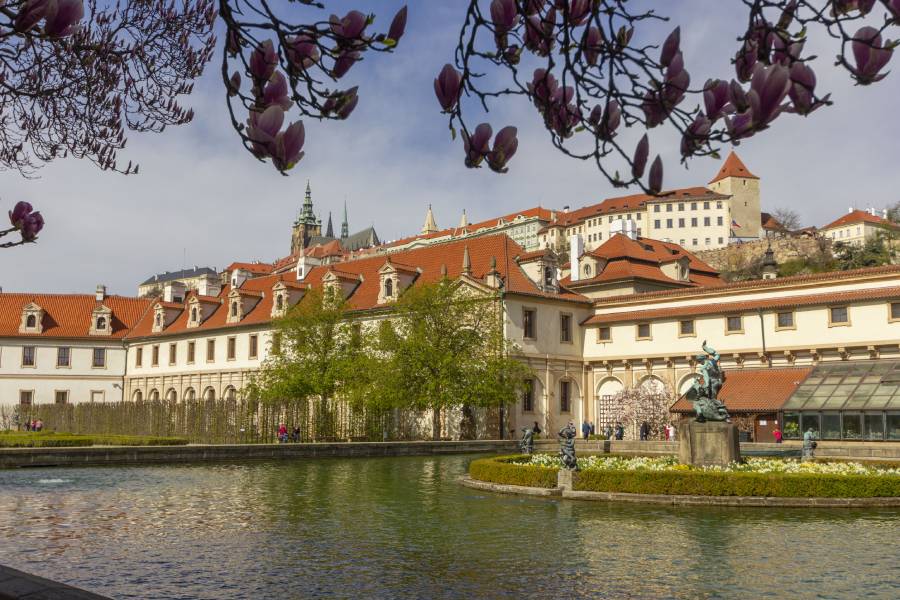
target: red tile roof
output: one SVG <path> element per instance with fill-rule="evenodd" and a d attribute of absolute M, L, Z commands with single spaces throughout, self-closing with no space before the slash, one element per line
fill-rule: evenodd
<path fill-rule="evenodd" d="M 715 177 L 709 183 L 711 184 L 728 177 L 734 177 L 750 179 L 759 179 L 759 177 L 749 172 L 747 168 L 735 152 L 731 151 Z"/>
<path fill-rule="evenodd" d="M 108 296 L 102 301 L 98 302 L 93 294 L 42 294 L 20 293 L 0 293 L 0 337 L 18 337 L 116 339 L 122 338 L 139 320 L 147 311 L 152 302 L 150 299 L 133 298 L 118 296 Z M 33 302 L 45 310 L 42 322 L 42 334 L 20 334 L 19 329 L 23 307 Z M 112 312 L 111 324 L 112 328 L 112 336 L 90 336 L 92 310 L 102 305 L 108 307 Z"/>
<path fill-rule="evenodd" d="M 491 259 L 496 258 L 498 270 L 505 283 L 504 293 L 541 297 L 590 305 L 590 299 L 564 289 L 558 294 L 541 291 L 512 259 L 522 252 L 522 248 L 503 233 L 446 242 L 408 250 L 399 251 L 391 255 L 393 259 L 422 270 L 414 284 L 440 281 L 442 266 L 446 266 L 449 278 L 459 277 L 462 271 L 463 255 L 468 246 L 471 266 L 471 276 L 482 280 L 490 270 Z M 287 284 L 294 282 L 320 289 L 324 275 L 330 271 L 360 282 L 347 300 L 351 310 L 365 310 L 379 308 L 380 277 L 378 272 L 388 259 L 383 254 L 339 262 L 340 271 L 331 266 L 314 266 L 301 282 L 297 282 L 295 272 L 260 277 L 247 280 L 240 290 L 257 290 L 265 295 L 239 323 L 226 323 L 226 311 L 218 309 L 199 326 L 190 331 L 217 329 L 244 325 L 263 324 L 271 320 L 273 295 L 270 291 L 280 280 Z M 187 315 L 185 311 L 161 333 L 152 333 L 152 316 L 141 319 L 129 336 L 133 338 L 184 333 L 187 329 Z M 226 285 L 220 293 L 220 297 L 226 297 L 232 288 Z"/>
<path fill-rule="evenodd" d="M 517 217 L 534 218 L 544 221 L 550 221 L 554 211 L 539 206 L 471 224 L 464 227 L 447 228 L 431 233 L 414 235 L 384 244 L 379 248 L 390 248 L 407 244 L 417 240 L 424 240 L 445 237 L 456 237 L 475 233 L 479 230 L 491 228 L 498 226 L 500 222 L 509 223 L 513 222 Z"/>
<path fill-rule="evenodd" d="M 654 196 L 642 193 L 606 199 L 599 203 L 580 208 L 570 212 L 557 214 L 557 219 L 548 226 L 571 226 L 597 216 L 624 212 L 642 210 L 648 202 L 662 202 L 683 201 L 693 199 L 723 199 L 728 197 L 714 192 L 704 187 L 689 187 L 666 191 Z"/>
<path fill-rule="evenodd" d="M 234 262 L 226 268 L 225 271 L 232 272 L 238 269 L 242 269 L 256 275 L 268 274 L 272 273 L 274 269 L 274 265 L 269 263 L 253 262 Z"/>
<path fill-rule="evenodd" d="M 774 412 L 780 409 L 811 371 L 812 367 L 752 369 L 725 369 L 725 381 L 719 393 L 719 397 L 724 403 L 730 413 L 751 413 Z M 686 398 L 682 397 L 669 408 L 671 412 L 685 413 L 694 411 L 691 404 Z"/>
<path fill-rule="evenodd" d="M 574 288 L 608 282 L 634 278 L 666 283 L 676 286 L 723 285 L 714 269 L 678 244 L 645 238 L 638 238 L 634 240 L 623 234 L 615 234 L 599 247 L 584 254 L 607 260 L 606 265 L 602 271 L 593 277 L 572 282 L 570 276 L 563 280 L 562 284 Z M 678 260 L 687 257 L 690 274 L 689 281 L 674 280 L 661 271 L 661 265 Z"/>
<path fill-rule="evenodd" d="M 821 228 L 823 230 L 832 228 L 842 226 L 865 222 L 892 228 L 897 228 L 898 226 L 892 222 L 881 217 L 873 215 L 866 211 L 857 209 L 844 215 L 831 223 Z"/>
<path fill-rule="evenodd" d="M 769 298 L 765 299 L 683 306 L 616 313 L 608 313 L 595 315 L 582 322 L 586 325 L 615 323 L 637 321 L 647 321 L 666 318 L 711 315 L 739 314 L 751 311 L 784 309 L 809 306 L 836 305 L 859 301 L 875 301 L 900 299 L 900 287 L 893 286 L 881 288 Z"/>
<path fill-rule="evenodd" d="M 767 230 L 780 232 L 787 230 L 774 216 L 769 213 L 765 212 L 761 212 L 761 225 L 763 229 Z"/>

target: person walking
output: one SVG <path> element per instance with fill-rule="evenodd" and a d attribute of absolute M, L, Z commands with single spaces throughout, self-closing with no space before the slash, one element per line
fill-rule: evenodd
<path fill-rule="evenodd" d="M 287 428 L 284 423 L 280 423 L 278 430 L 278 439 L 281 444 L 287 442 Z"/>
<path fill-rule="evenodd" d="M 583 421 L 581 428 L 583 438 L 586 442 L 589 438 L 590 432 L 591 432 L 591 428 L 587 420 Z"/>
<path fill-rule="evenodd" d="M 292 430 L 291 437 L 291 441 L 297 444 L 300 440 L 300 427 L 295 425 Z"/>
<path fill-rule="evenodd" d="M 607 425 L 604 431 L 604 435 L 607 440 L 612 440 L 613 438 L 613 428 L 611 424 L 607 424 Z"/>
<path fill-rule="evenodd" d="M 615 430 L 615 439 L 618 440 L 623 440 L 624 436 L 624 428 L 621 422 L 617 422 Z"/>
<path fill-rule="evenodd" d="M 772 433 L 774 440 L 776 444 L 781 444 L 783 439 L 783 435 L 780 429 L 776 426 Z"/>
<path fill-rule="evenodd" d="M 650 427 L 648 423 L 645 420 L 640 427 L 640 441 L 646 441 L 649 439 Z"/>
<path fill-rule="evenodd" d="M 590 433 L 591 435 L 595 435 L 596 434 L 594 422 L 592 421 L 589 423 L 590 427 Z"/>

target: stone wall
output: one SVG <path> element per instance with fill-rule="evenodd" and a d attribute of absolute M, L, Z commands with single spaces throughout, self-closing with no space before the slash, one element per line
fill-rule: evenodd
<path fill-rule="evenodd" d="M 695 252 L 697 256 L 720 272 L 734 271 L 751 264 L 756 260 L 761 259 L 768 247 L 769 241 L 764 239 L 740 244 L 733 244 L 719 249 Z M 806 237 L 793 237 L 789 238 L 772 238 L 771 243 L 776 262 L 780 263 L 799 258 L 812 256 L 820 251 L 819 240 Z"/>

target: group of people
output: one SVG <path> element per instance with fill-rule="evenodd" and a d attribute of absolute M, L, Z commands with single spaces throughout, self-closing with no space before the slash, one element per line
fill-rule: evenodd
<path fill-rule="evenodd" d="M 43 430 L 44 424 L 40 418 L 35 420 L 26 420 L 24 424 L 25 431 L 30 431 L 39 432 Z"/>
<path fill-rule="evenodd" d="M 280 423 L 277 434 L 278 439 L 280 443 L 286 443 L 289 441 L 295 443 L 300 443 L 300 426 L 294 426 L 289 435 L 287 426 L 284 423 Z"/>
<path fill-rule="evenodd" d="M 604 438 L 610 440 L 624 440 L 625 428 L 621 422 L 616 422 L 614 427 L 612 424 L 607 424 L 602 433 Z M 594 422 L 585 420 L 581 426 L 582 439 L 587 440 L 596 433 Z M 643 441 L 651 439 L 651 427 L 648 422 L 644 421 L 639 428 L 639 438 Z M 674 441 L 676 438 L 676 429 L 674 424 L 669 423 L 663 429 L 663 433 L 666 441 Z"/>

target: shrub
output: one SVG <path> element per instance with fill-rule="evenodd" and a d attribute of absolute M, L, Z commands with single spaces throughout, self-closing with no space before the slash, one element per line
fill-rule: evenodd
<path fill-rule="evenodd" d="M 517 464 L 513 464 L 513 461 L 527 459 L 523 454 L 514 456 L 494 457 L 474 460 L 469 467 L 469 474 L 472 479 L 500 484 L 524 486 L 529 487 L 552 488 L 557 487 L 557 468 Z"/>
<path fill-rule="evenodd" d="M 764 473 L 700 471 L 642 471 L 586 470 L 578 473 L 574 485 L 576 490 L 644 494 L 721 496 L 810 497 L 837 497 L 842 498 L 865 497 L 900 497 L 900 477 L 886 476 Z"/>
<path fill-rule="evenodd" d="M 89 436 L 93 439 L 94 445 L 111 446 L 161 446 L 184 445 L 188 444 L 188 440 L 185 438 L 169 437 L 117 435 L 93 434 Z"/>
<path fill-rule="evenodd" d="M 91 446 L 94 440 L 89 436 L 82 436 L 66 434 L 41 433 L 33 434 L 35 435 L 0 434 L 0 448 L 48 447 L 80 447 Z"/>

